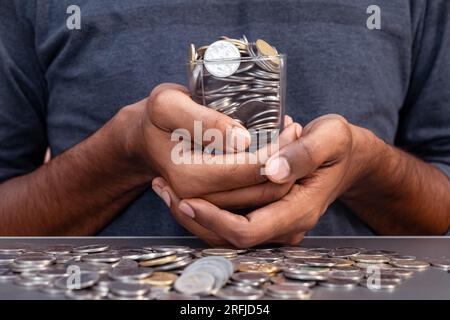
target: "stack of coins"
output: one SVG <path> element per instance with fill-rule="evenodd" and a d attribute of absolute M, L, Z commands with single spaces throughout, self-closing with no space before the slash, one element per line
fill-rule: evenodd
<path fill-rule="evenodd" d="M 202 46 L 197 49 L 194 44 L 190 44 L 189 55 L 189 86 L 192 97 L 197 102 L 227 115 L 246 127 L 252 134 L 260 139 L 261 136 L 267 137 L 268 142 L 282 128 L 283 122 L 284 107 L 283 102 L 285 86 L 284 75 L 285 61 L 284 56 L 279 54 L 276 48 L 261 39 L 251 42 L 244 36 L 240 39 L 232 39 L 223 35 L 219 40 L 207 46 Z"/>
<path fill-rule="evenodd" d="M 450 259 L 445 257 L 419 260 L 415 257 L 387 250 L 368 250 L 350 247 L 328 248 L 289 247 L 241 250 L 220 248 L 208 249 L 195 249 L 184 246 L 150 246 L 128 248 L 114 247 L 104 244 L 76 246 L 65 245 L 37 246 L 16 244 L 0 247 L 0 284 L 9 282 L 24 288 L 37 290 L 48 295 L 65 296 L 71 299 L 185 299 L 198 299 L 206 296 L 222 299 L 308 299 L 317 290 L 351 290 L 359 286 L 374 290 L 393 290 L 422 271 L 431 267 L 446 271 L 450 270 Z"/>

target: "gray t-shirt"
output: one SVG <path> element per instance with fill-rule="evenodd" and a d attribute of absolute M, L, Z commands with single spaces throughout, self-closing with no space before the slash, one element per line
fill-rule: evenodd
<path fill-rule="evenodd" d="M 238 37 L 244 34 L 251 39 L 263 38 L 288 55 L 287 113 L 303 125 L 318 116 L 329 113 L 341 114 L 354 124 L 370 129 L 386 142 L 396 145 L 439 167 L 446 175 L 450 175 L 450 0 L 323 0 L 319 1 L 195 0 L 131 0 L 1 0 L 0 5 L 0 182 L 33 171 L 41 164 L 48 145 L 55 156 L 74 146 L 100 128 L 122 107 L 145 97 L 153 87 L 162 82 L 186 83 L 187 48 L 189 43 L 208 44 L 222 35 Z M 162 201 L 149 189 L 132 203 L 99 234 L 104 235 L 182 235 L 188 233 L 175 222 Z M 374 233 L 338 200 L 328 210 L 310 235 L 369 235 Z M 81 7 L 81 30 L 70 30 L 66 27 L 67 7 L 73 3 Z M 370 15 L 365 10 L 375 2 L 381 8 L 381 30 L 368 30 L 366 22 Z"/>

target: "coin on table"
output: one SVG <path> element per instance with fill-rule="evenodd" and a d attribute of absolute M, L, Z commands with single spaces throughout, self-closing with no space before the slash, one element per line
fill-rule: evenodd
<path fill-rule="evenodd" d="M 17 277 L 18 279 L 18 274 L 8 270 L 9 271 L 1 272 L 0 273 L 0 282 L 7 282 L 15 280 Z"/>
<path fill-rule="evenodd" d="M 242 288 L 232 286 L 228 286 L 219 290 L 219 291 L 215 293 L 215 296 L 221 299 L 230 300 L 256 300 L 262 298 L 264 294 L 264 291 L 260 289 L 254 288 L 250 288 L 246 287 Z"/>
<path fill-rule="evenodd" d="M 200 297 L 195 295 L 191 295 L 174 292 L 169 292 L 167 293 L 163 293 L 156 296 L 156 299 L 159 300 L 198 300 L 201 298 Z"/>
<path fill-rule="evenodd" d="M 154 250 L 159 251 L 167 252 L 168 251 L 174 251 L 177 253 L 189 253 L 189 254 L 194 252 L 194 249 L 191 248 L 187 246 L 175 245 L 157 245 L 152 247 Z"/>
<path fill-rule="evenodd" d="M 126 283 L 118 281 L 117 281 L 110 283 L 109 288 L 110 292 L 116 295 L 122 296 L 131 297 L 141 296 L 147 294 L 150 290 L 150 286 L 144 284 L 134 283 Z"/>
<path fill-rule="evenodd" d="M 41 254 L 43 255 L 25 255 L 25 254 L 18 257 L 14 260 L 14 263 L 20 265 L 28 265 L 32 266 L 41 265 L 49 265 L 55 262 L 55 258 L 53 256 L 49 255 Z"/>
<path fill-rule="evenodd" d="M 215 256 L 232 257 L 236 257 L 237 255 L 237 251 L 232 249 L 220 248 L 212 248 L 210 249 L 206 249 L 202 250 L 202 255 L 205 256 Z"/>
<path fill-rule="evenodd" d="M 57 245 L 53 245 L 43 248 L 42 251 L 46 253 L 57 255 L 67 255 L 71 253 L 73 249 L 73 246 L 69 245 L 59 244 Z"/>
<path fill-rule="evenodd" d="M 260 272 L 268 274 L 272 274 L 276 273 L 280 271 L 279 267 L 271 263 L 259 263 L 255 264 L 240 264 L 237 266 L 237 270 L 241 272 L 256 272 L 260 273 Z"/>
<path fill-rule="evenodd" d="M 390 261 L 390 258 L 380 255 L 374 255 L 358 254 L 360 255 L 352 256 L 351 259 L 360 263 L 376 264 L 387 263 Z"/>
<path fill-rule="evenodd" d="M 416 258 L 415 256 L 407 255 L 394 255 L 389 258 L 393 261 L 402 261 L 409 260 L 407 261 L 416 260 Z"/>
<path fill-rule="evenodd" d="M 293 258 L 306 259 L 319 258 L 323 255 L 317 252 L 309 252 L 311 251 L 302 252 L 298 251 L 300 252 L 285 252 L 284 255 L 287 258 Z"/>
<path fill-rule="evenodd" d="M 81 272 L 78 277 L 69 276 L 65 276 L 58 278 L 54 281 L 54 285 L 59 288 L 64 289 L 69 289 L 69 290 L 73 289 L 77 290 L 91 287 L 99 281 L 100 277 L 99 273 L 91 272 Z"/>
<path fill-rule="evenodd" d="M 388 279 L 387 280 L 381 279 L 377 281 L 376 282 L 374 278 L 373 281 L 367 280 L 362 280 L 359 284 L 371 290 L 392 290 L 396 288 L 399 284 L 397 281 L 393 281 Z"/>
<path fill-rule="evenodd" d="M 181 276 L 175 281 L 174 287 L 178 292 L 190 295 L 207 295 L 211 293 L 214 287 L 215 281 L 214 276 L 209 273 L 201 271 L 194 271 L 196 272 L 185 273 Z"/>
<path fill-rule="evenodd" d="M 358 255 L 361 251 L 360 249 L 356 248 L 342 248 L 340 249 L 335 249 L 331 250 L 328 254 L 330 257 L 337 258 L 347 258 Z"/>
<path fill-rule="evenodd" d="M 130 259 L 126 259 L 122 258 L 121 260 L 114 264 L 113 265 L 114 268 L 137 268 L 139 267 L 139 263 L 134 260 Z"/>
<path fill-rule="evenodd" d="M 151 268 L 113 268 L 108 274 L 108 276 L 112 279 L 122 281 L 124 282 L 131 281 L 131 282 L 149 277 L 153 274 L 153 269 Z"/>
<path fill-rule="evenodd" d="M 109 245 L 101 244 L 91 244 L 93 245 L 88 245 L 78 246 L 73 248 L 73 252 L 78 253 L 95 253 L 107 251 L 109 249 Z"/>
<path fill-rule="evenodd" d="M 434 267 L 439 268 L 445 270 L 449 270 L 450 268 L 450 258 L 446 258 L 444 257 L 445 258 L 441 258 L 429 259 L 428 262 Z"/>
<path fill-rule="evenodd" d="M 319 285 L 325 287 L 332 289 L 350 289 L 355 288 L 358 284 L 359 279 L 355 280 L 348 279 L 344 279 L 340 278 L 340 279 L 335 278 L 331 278 L 324 282 L 319 282 Z"/>
<path fill-rule="evenodd" d="M 71 261 L 66 264 L 67 268 L 68 267 L 72 266 L 72 268 L 75 267 L 79 268 L 81 272 L 95 272 L 101 274 L 105 274 L 109 272 L 112 268 L 113 267 L 109 264 L 105 263 L 95 263 L 77 262 Z"/>
<path fill-rule="evenodd" d="M 238 48 L 232 43 L 228 41 L 224 40 L 219 40 L 210 45 L 206 50 L 204 54 L 204 65 L 208 72 L 214 76 L 219 77 L 228 77 L 234 74 L 238 69 L 240 65 L 240 61 L 241 55 Z"/>
<path fill-rule="evenodd" d="M 121 258 L 120 254 L 114 253 L 109 253 L 104 252 L 100 253 L 96 253 L 85 255 L 81 257 L 81 261 L 88 262 L 92 262 L 96 263 L 100 262 L 105 263 L 111 263 L 118 262 Z"/>
<path fill-rule="evenodd" d="M 167 256 L 159 258 L 149 260 L 141 261 L 139 263 L 140 266 L 144 267 L 157 266 L 167 264 L 176 260 L 178 256 L 174 255 L 169 255 L 171 256 Z"/>
<path fill-rule="evenodd" d="M 277 274 L 276 276 L 272 276 L 270 279 L 271 282 L 275 284 L 289 283 L 293 283 L 300 284 L 304 286 L 309 288 L 314 286 L 316 285 L 316 281 L 310 281 L 292 280 L 285 277 L 281 274 Z"/>
<path fill-rule="evenodd" d="M 308 259 L 304 259 L 307 265 L 308 264 L 309 266 L 320 267 L 332 267 L 337 265 L 337 264 L 334 259 L 328 258 L 306 258 Z"/>
<path fill-rule="evenodd" d="M 16 254 L 0 254 L 0 265 L 7 265 L 13 262 L 20 255 Z"/>
<path fill-rule="evenodd" d="M 88 289 L 85 289 L 81 290 L 67 290 L 65 295 L 68 299 L 79 300 L 98 300 L 102 299 L 102 295 L 92 290 Z"/>
<path fill-rule="evenodd" d="M 290 283 L 286 283 L 284 284 L 273 284 L 266 287 L 266 293 L 275 298 L 284 299 L 309 299 L 312 293 L 311 290 L 300 284 Z"/>
<path fill-rule="evenodd" d="M 269 281 L 270 280 L 269 276 L 265 273 L 251 272 L 240 272 L 233 274 L 232 277 L 231 277 L 233 281 L 252 286 L 257 286 Z"/>
<path fill-rule="evenodd" d="M 176 281 L 177 277 L 177 275 L 173 273 L 165 272 L 154 272 L 151 276 L 140 280 L 140 283 L 148 284 L 154 286 L 170 286 Z"/>
<path fill-rule="evenodd" d="M 426 261 L 414 260 L 408 261 L 410 260 L 407 260 L 403 261 L 392 261 L 390 262 L 393 266 L 401 268 L 412 269 L 423 270 L 429 267 L 430 264 L 427 262 Z"/>
<path fill-rule="evenodd" d="M 363 280 L 364 275 L 360 270 L 359 273 L 349 273 L 341 271 L 336 271 L 334 270 L 329 273 L 329 279 L 336 279 L 354 281 L 360 281 L 362 278 Z"/>

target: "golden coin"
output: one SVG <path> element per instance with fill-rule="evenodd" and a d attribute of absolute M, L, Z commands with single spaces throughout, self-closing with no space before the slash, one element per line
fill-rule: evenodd
<path fill-rule="evenodd" d="M 257 263 L 253 264 L 249 263 L 243 263 L 245 264 L 240 264 L 237 266 L 237 270 L 241 272 L 260 272 L 272 275 L 276 273 L 280 270 L 276 265 L 269 263 Z"/>
<path fill-rule="evenodd" d="M 278 54 L 277 50 L 265 41 L 261 39 L 258 39 L 256 42 L 256 47 L 258 51 L 262 56 L 271 57 L 278 56 Z M 279 59 L 271 59 L 270 62 L 276 65 L 279 65 Z"/>
<path fill-rule="evenodd" d="M 177 259 L 177 256 L 175 255 L 171 255 L 165 257 L 154 259 L 143 261 L 140 262 L 139 265 L 145 267 L 163 265 L 169 263 Z"/>
<path fill-rule="evenodd" d="M 194 44 L 190 44 L 189 53 L 189 54 L 188 58 L 190 62 L 194 62 L 196 59 L 197 54 L 196 51 L 195 46 Z"/>
<path fill-rule="evenodd" d="M 173 273 L 167 272 L 155 272 L 149 277 L 141 280 L 140 283 L 161 287 L 171 286 L 176 280 L 177 279 L 177 275 Z"/>

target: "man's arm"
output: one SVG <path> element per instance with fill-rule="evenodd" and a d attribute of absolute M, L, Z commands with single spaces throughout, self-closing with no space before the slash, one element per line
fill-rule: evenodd
<path fill-rule="evenodd" d="M 143 170 L 126 150 L 127 140 L 133 134 L 129 124 L 140 122 L 132 118 L 140 115 L 136 112 L 130 112 L 125 108 L 102 128 L 84 141 L 43 165 L 31 173 L 8 180 L 0 185 L 0 234 L 17 236 L 26 235 L 80 235 L 93 234 L 105 225 L 119 211 L 144 190 L 151 177 L 150 170 Z"/>
<path fill-rule="evenodd" d="M 360 178 L 341 198 L 345 204 L 351 208 L 358 216 L 380 234 L 389 235 L 410 234 L 414 235 L 445 234 L 450 226 L 450 181 L 445 174 L 431 164 L 425 162 L 395 147 L 386 144 L 368 131 L 357 127 L 355 138 L 362 141 L 355 143 L 360 148 L 353 153 L 362 159 L 355 159 L 360 165 L 368 168 Z"/>

